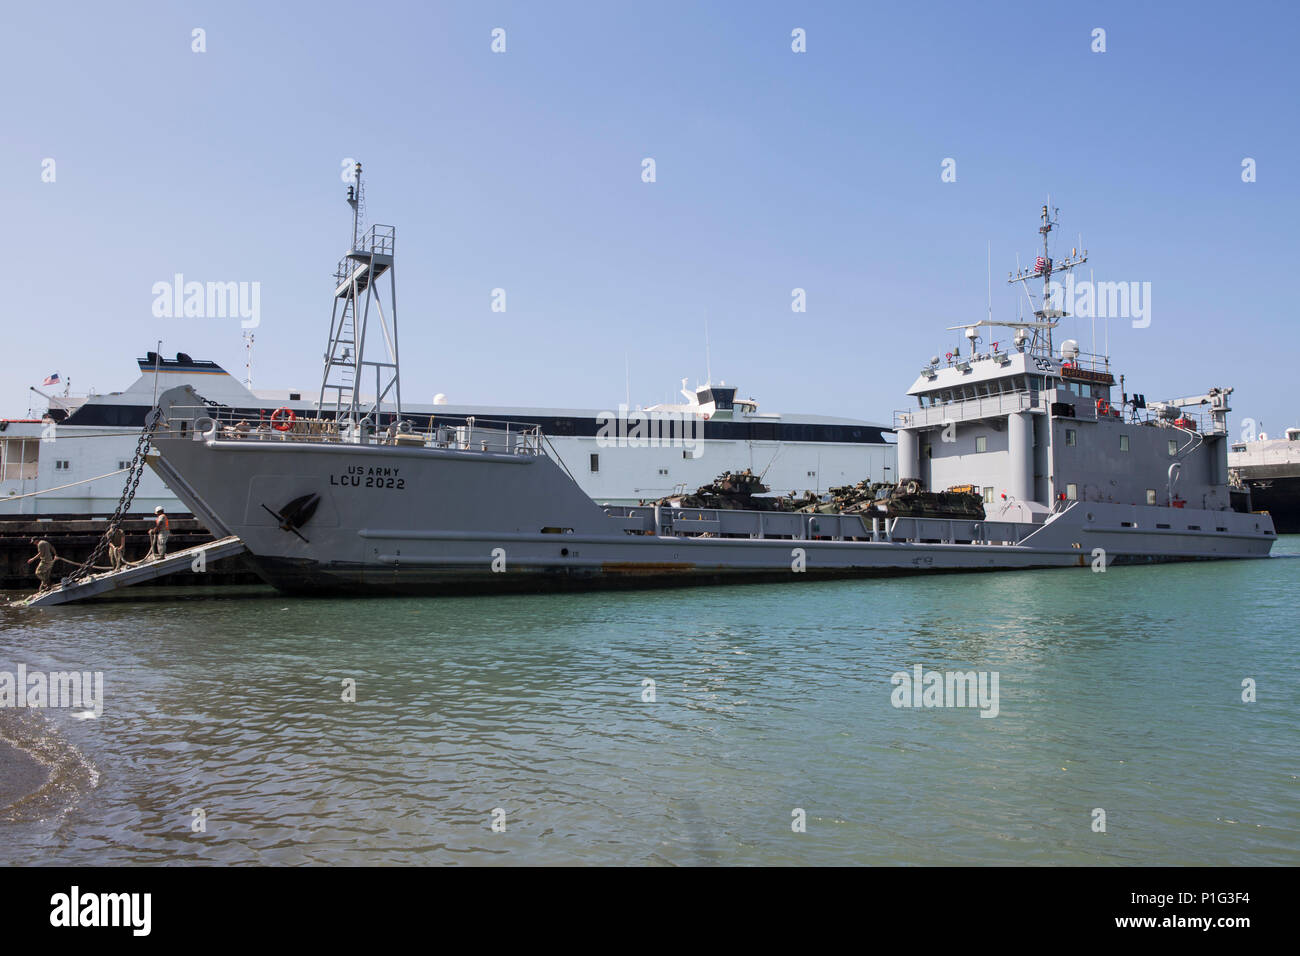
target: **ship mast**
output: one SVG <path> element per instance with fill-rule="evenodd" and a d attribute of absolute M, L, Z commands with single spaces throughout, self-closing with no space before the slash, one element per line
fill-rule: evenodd
<path fill-rule="evenodd" d="M 347 188 L 347 201 L 352 210 L 352 241 L 347 254 L 340 260 L 335 275 L 334 303 L 317 415 L 335 421 L 341 432 L 363 443 L 381 426 L 381 418 L 388 413 L 400 421 L 401 410 L 394 261 L 395 227 L 376 223 L 363 233 L 365 205 L 360 163 L 355 164 L 355 182 Z M 367 334 L 377 329 L 383 339 L 383 351 L 375 358 L 367 358 Z M 372 371 L 374 390 L 372 402 L 363 398 L 362 387 L 370 384 Z M 380 282 L 387 275 L 388 283 Z"/>
<path fill-rule="evenodd" d="M 1042 206 L 1040 216 L 1042 223 L 1039 229 L 1042 240 L 1043 254 L 1038 257 L 1033 269 L 1025 269 L 1011 275 L 1007 281 L 1027 283 L 1030 279 L 1041 278 L 1043 286 L 1040 307 L 1033 312 L 1042 325 L 1034 327 L 1031 348 L 1044 348 L 1049 355 L 1053 351 L 1052 331 L 1059 323 L 1060 319 L 1070 315 L 1052 300 L 1052 277 L 1054 273 L 1067 273 L 1073 268 L 1087 261 L 1087 252 L 1073 249 L 1069 257 L 1055 262 L 1051 258 L 1049 246 L 1050 233 L 1058 225 L 1059 209 L 1049 209 L 1050 203 Z"/>

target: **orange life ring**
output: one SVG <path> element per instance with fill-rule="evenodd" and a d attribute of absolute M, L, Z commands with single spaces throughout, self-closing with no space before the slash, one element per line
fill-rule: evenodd
<path fill-rule="evenodd" d="M 1105 399 L 1098 399 L 1096 403 L 1096 408 L 1098 416 L 1106 416 L 1110 415 L 1111 411 L 1109 404 Z"/>
<path fill-rule="evenodd" d="M 270 417 L 271 427 L 278 431 L 284 432 L 289 430 L 293 427 L 296 417 L 292 409 L 286 407 L 282 407 L 275 410 Z"/>

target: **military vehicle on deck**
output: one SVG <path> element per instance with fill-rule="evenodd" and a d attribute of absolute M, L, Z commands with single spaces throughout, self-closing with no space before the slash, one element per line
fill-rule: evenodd
<path fill-rule="evenodd" d="M 670 496 L 655 502 L 660 505 L 682 508 L 704 508 L 724 510 L 769 511 L 794 511 L 792 504 L 797 498 L 763 497 L 771 491 L 749 468 L 739 472 L 724 472 L 708 485 L 700 486 L 693 494 Z"/>
<path fill-rule="evenodd" d="M 984 502 L 974 485 L 957 485 L 940 492 L 926 492 L 918 480 L 912 479 L 898 484 L 882 503 L 885 513 L 889 517 L 913 517 L 985 520 Z"/>

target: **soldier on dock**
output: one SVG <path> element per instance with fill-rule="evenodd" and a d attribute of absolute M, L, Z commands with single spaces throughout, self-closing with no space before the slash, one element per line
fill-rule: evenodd
<path fill-rule="evenodd" d="M 108 547 L 111 567 L 115 570 L 121 569 L 125 563 L 124 551 L 125 547 L 125 533 L 119 525 L 113 529 L 109 536 Z"/>
<path fill-rule="evenodd" d="M 39 592 L 49 589 L 51 585 L 51 579 L 57 557 L 55 550 L 48 540 L 32 538 L 31 543 L 37 548 L 37 553 L 27 561 L 28 565 L 36 562 L 35 572 L 40 582 Z"/>

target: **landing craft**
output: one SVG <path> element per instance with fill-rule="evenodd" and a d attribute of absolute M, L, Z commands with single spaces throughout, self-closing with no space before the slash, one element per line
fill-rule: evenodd
<path fill-rule="evenodd" d="M 1046 205 L 1042 211 L 1043 256 L 1037 269 L 1011 281 L 1044 280 L 1033 320 L 962 325 L 969 346 L 926 364 L 908 393 L 915 405 L 897 414 L 899 484 L 886 506 L 821 513 L 744 506 L 744 499 L 757 500 L 754 474 L 729 478 L 730 508 L 713 501 L 664 500 L 652 505 L 599 505 L 584 491 L 549 447 L 545 431 L 529 423 L 479 423 L 470 435 L 407 434 L 405 442 L 374 429 L 385 407 L 343 390 L 330 412 L 266 441 L 232 430 L 230 415 L 185 387 L 167 392 L 159 401 L 166 427 L 158 431 L 150 463 L 216 536 L 239 536 L 263 579 L 288 592 L 341 594 L 429 594 L 784 580 L 887 574 L 1064 567 L 1103 569 L 1116 564 L 1267 556 L 1276 536 L 1269 516 L 1231 511 L 1226 459 L 1229 388 L 1209 389 L 1201 403 L 1113 394 L 1116 382 L 1108 356 L 1085 354 L 1072 339 L 1054 347 L 1051 333 L 1067 313 L 1052 300 L 1051 277 L 1086 260 L 1081 255 L 1053 262 L 1047 246 L 1055 222 Z M 293 534 L 255 503 L 316 494 L 322 507 Z M 329 477 L 357 469 L 400 468 L 403 488 L 332 486 Z M 349 295 L 359 295 L 359 275 L 383 260 L 372 235 L 353 248 Z M 390 383 L 378 393 L 400 395 L 396 357 L 381 355 L 376 362 Z M 1007 328 L 1012 347 L 982 347 L 981 328 Z M 348 343 L 359 369 L 366 344 Z"/>

